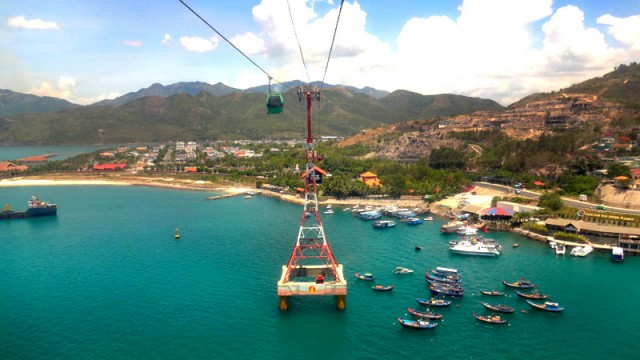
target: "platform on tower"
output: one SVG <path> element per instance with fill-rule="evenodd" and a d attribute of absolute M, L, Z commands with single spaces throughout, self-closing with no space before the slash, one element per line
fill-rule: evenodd
<path fill-rule="evenodd" d="M 282 274 L 280 279 L 277 284 L 277 288 L 278 296 L 314 296 L 347 295 L 347 282 L 344 278 L 342 264 L 336 265 L 337 278 L 325 276 L 333 271 L 331 267 L 323 265 L 309 265 L 296 267 L 293 275 L 289 281 L 285 282 L 285 278 L 288 270 L 286 265 L 282 267 Z M 322 276 L 322 282 L 318 281 L 318 275 Z"/>

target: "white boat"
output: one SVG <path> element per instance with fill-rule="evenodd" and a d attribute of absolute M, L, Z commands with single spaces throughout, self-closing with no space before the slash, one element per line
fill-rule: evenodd
<path fill-rule="evenodd" d="M 327 208 L 324 212 L 324 214 L 333 214 L 334 212 L 331 208 Z"/>
<path fill-rule="evenodd" d="M 555 248 L 555 253 L 558 255 L 564 255 L 566 250 L 565 246 L 562 244 L 557 244 Z"/>
<path fill-rule="evenodd" d="M 423 219 L 426 221 L 433 221 L 434 220 L 433 217 L 427 217 Z"/>
<path fill-rule="evenodd" d="M 469 236 L 474 235 L 476 235 L 478 230 L 479 229 L 468 226 L 464 226 L 466 227 L 463 227 L 457 231 L 457 234 Z"/>
<path fill-rule="evenodd" d="M 365 220 L 374 220 L 379 218 L 383 215 L 379 212 L 374 210 L 369 210 L 371 211 L 366 211 L 359 214 L 360 219 Z"/>
<path fill-rule="evenodd" d="M 388 228 L 396 226 L 396 224 L 394 221 L 390 220 L 376 220 L 372 223 L 372 227 L 375 228 L 381 229 L 384 228 Z"/>
<path fill-rule="evenodd" d="M 440 231 L 443 233 L 455 233 L 459 230 L 464 228 L 466 223 L 458 221 L 454 221 L 456 222 L 449 222 L 441 226 Z"/>
<path fill-rule="evenodd" d="M 495 244 L 488 244 L 481 241 L 462 240 L 450 246 L 450 251 L 454 253 L 463 255 L 480 256 L 496 256 L 500 255 L 500 251 L 496 248 Z"/>
<path fill-rule="evenodd" d="M 622 262 L 624 259 L 624 252 L 623 248 L 615 246 L 613 246 L 612 249 L 612 261 L 617 262 Z"/>
<path fill-rule="evenodd" d="M 571 254 L 571 255 L 575 256 L 584 257 L 590 254 L 593 250 L 593 249 L 591 246 L 587 245 L 583 247 L 579 247 L 579 246 L 572 249 Z"/>
<path fill-rule="evenodd" d="M 250 199 L 253 197 L 250 195 L 246 195 L 245 194 L 244 199 Z"/>
<path fill-rule="evenodd" d="M 550 248 L 555 249 L 556 249 L 557 243 L 553 241 L 550 241 L 549 244 Z"/>
<path fill-rule="evenodd" d="M 413 273 L 414 271 L 414 270 L 402 267 L 396 267 L 393 272 L 393 273 L 398 274 L 404 274 Z"/>

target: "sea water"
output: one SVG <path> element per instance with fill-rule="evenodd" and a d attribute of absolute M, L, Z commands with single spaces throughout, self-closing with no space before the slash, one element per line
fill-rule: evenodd
<path fill-rule="evenodd" d="M 70 145 L 66 146 L 62 145 L 42 145 L 40 146 L 0 146 L 0 161 L 14 161 L 21 158 L 42 155 L 47 155 L 49 160 L 63 160 L 80 154 L 84 154 L 103 149 L 112 149 L 118 145 Z"/>
<path fill-rule="evenodd" d="M 495 259 L 451 254 L 446 244 L 456 236 L 439 234 L 440 219 L 415 226 L 400 223 L 394 228 L 379 230 L 335 206 L 333 214 L 322 215 L 326 236 L 337 260 L 344 265 L 348 285 L 347 308 L 343 311 L 336 310 L 334 297 L 291 297 L 288 311 L 279 311 L 275 285 L 296 241 L 303 207 L 258 195 L 247 201 L 242 196 L 213 201 L 205 199 L 213 193 L 138 187 L 78 186 L 0 188 L 0 204 L 10 203 L 13 209 L 25 209 L 27 200 L 34 192 L 42 199 L 59 205 L 57 217 L 0 220 L 0 359 L 408 359 L 511 359 L 515 358 L 562 359 L 639 358 L 640 346 L 635 339 L 639 323 L 640 287 L 636 284 L 640 258 L 627 256 L 623 264 L 611 263 L 609 254 L 593 253 L 585 258 L 558 256 L 547 245 L 506 233 L 486 233 L 504 247 L 504 253 Z M 421 308 L 415 298 L 430 296 L 424 273 L 437 266 L 457 268 L 463 276 L 465 294 L 448 308 L 431 310 L 444 314 L 436 329 L 420 331 L 402 328 L 396 318 L 409 318 L 407 307 Z M 539 289 L 566 308 L 561 314 L 535 311 L 500 282 L 517 281 L 521 276 L 535 282 Z M 473 319 L 472 313 L 489 314 L 480 301 L 509 304 L 518 310 L 513 314 L 505 314 L 508 325 L 489 325 Z M 376 277 L 374 283 L 355 279 L 354 272 L 372 272 Z M 505 290 L 507 297 L 484 297 L 479 290 Z M 373 284 L 395 284 L 393 292 L 373 292 Z M 396 265 L 415 269 L 414 274 L 392 274 Z M 174 239 L 175 228 L 180 229 L 181 239 Z"/>

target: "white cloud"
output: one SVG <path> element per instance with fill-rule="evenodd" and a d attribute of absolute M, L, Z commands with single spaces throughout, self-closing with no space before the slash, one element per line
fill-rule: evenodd
<path fill-rule="evenodd" d="M 170 42 L 172 38 L 171 37 L 168 33 L 166 33 L 161 41 L 161 44 L 166 44 Z"/>
<path fill-rule="evenodd" d="M 632 16 L 625 18 L 618 18 L 609 14 L 605 14 L 597 19 L 597 23 L 607 25 L 609 25 L 608 32 L 612 37 L 624 44 L 630 46 L 631 50 L 640 51 L 640 15 Z"/>
<path fill-rule="evenodd" d="M 132 47 L 141 47 L 142 45 L 142 41 L 136 40 L 125 40 L 123 41 L 123 45 L 124 45 Z"/>
<path fill-rule="evenodd" d="M 263 39 L 252 33 L 248 32 L 247 33 L 233 37 L 230 41 L 243 52 L 248 55 L 252 55 L 262 53 L 265 51 L 265 43 Z"/>
<path fill-rule="evenodd" d="M 73 78 L 65 76 L 60 76 L 58 80 L 58 84 L 54 85 L 46 81 L 42 82 L 38 87 L 31 89 L 28 93 L 35 95 L 42 96 L 46 96 L 59 98 L 69 100 L 70 97 L 76 93 L 76 82 Z"/>
<path fill-rule="evenodd" d="M 38 18 L 36 19 L 28 20 L 23 16 L 17 16 L 11 17 L 7 20 L 7 25 L 11 27 L 26 29 L 31 30 L 41 30 L 56 29 L 60 29 L 60 26 L 56 22 L 50 21 L 45 21 Z"/>
<path fill-rule="evenodd" d="M 180 42 L 185 49 L 189 51 L 198 52 L 202 53 L 211 51 L 217 47 L 219 42 L 219 39 L 215 37 L 208 39 L 196 36 L 188 37 L 190 36 L 184 36 L 180 38 Z"/>

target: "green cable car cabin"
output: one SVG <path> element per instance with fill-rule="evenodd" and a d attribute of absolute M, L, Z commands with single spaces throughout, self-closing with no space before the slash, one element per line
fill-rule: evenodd
<path fill-rule="evenodd" d="M 281 114 L 283 111 L 283 107 L 284 103 L 283 98 L 281 93 L 270 93 L 267 98 L 267 102 L 266 104 L 267 110 L 267 114 Z"/>

